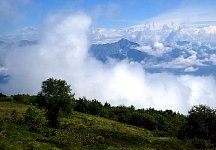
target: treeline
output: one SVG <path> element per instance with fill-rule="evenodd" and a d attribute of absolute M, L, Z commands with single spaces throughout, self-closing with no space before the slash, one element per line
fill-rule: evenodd
<path fill-rule="evenodd" d="M 48 80 L 43 82 L 46 83 L 42 90 L 38 95 L 34 96 L 29 95 L 25 94 L 20 94 L 8 96 L 0 93 L 0 101 L 9 102 L 21 103 L 30 105 L 34 105 L 40 108 L 46 108 L 46 115 L 51 127 L 57 127 L 58 123 L 59 112 L 67 106 L 64 104 L 70 104 L 66 111 L 71 110 L 106 118 L 120 122 L 144 128 L 150 130 L 155 136 L 162 137 L 175 137 L 181 140 L 192 143 L 196 148 L 214 148 L 216 141 L 216 110 L 207 106 L 203 105 L 193 106 L 187 115 L 183 115 L 169 110 L 161 111 L 163 110 L 155 110 L 154 108 L 144 109 L 137 109 L 133 106 L 128 107 L 124 106 L 112 106 L 107 102 L 103 104 L 97 100 L 89 100 L 85 97 L 77 99 L 75 99 L 73 93 L 65 98 L 65 93 L 56 93 L 56 88 L 46 86 L 51 84 Z M 64 80 L 65 86 L 68 86 Z M 66 92 L 69 87 L 65 88 Z M 51 91 L 47 92 L 50 87 Z M 52 79 L 50 81 L 58 81 Z M 70 101 L 69 103 L 68 98 Z"/>
<path fill-rule="evenodd" d="M 133 106 L 128 107 L 124 106 L 112 106 L 108 103 L 106 102 L 103 106 L 103 104 L 96 100 L 87 100 L 85 97 L 77 99 L 73 110 L 77 111 L 106 118 L 111 119 L 120 122 L 129 124 L 145 128 L 149 130 L 154 131 L 156 136 L 172 136 L 176 137 L 179 131 L 185 123 L 186 122 L 186 118 L 185 116 L 178 113 L 176 113 L 171 110 L 162 111 L 154 110 L 153 108 L 145 109 L 137 109 Z"/>
<path fill-rule="evenodd" d="M 117 106 L 115 107 L 106 102 L 104 105 L 96 100 L 88 100 L 84 97 L 85 98 L 80 98 L 75 102 L 74 110 L 77 111 L 106 118 L 136 126 L 145 128 L 153 132 L 154 136 L 165 137 L 175 137 L 181 140 L 189 141 L 198 148 L 214 148 L 216 145 L 216 110 L 205 105 L 193 106 L 186 116 L 179 113 L 174 112 L 171 110 L 164 110 L 166 111 L 158 110 L 153 109 L 155 108 L 143 109 L 137 109 L 133 106 L 128 107 L 124 106 Z"/>
<path fill-rule="evenodd" d="M 11 102 L 24 104 L 29 105 L 36 105 L 36 100 L 37 96 L 36 95 L 22 94 L 18 94 L 9 96 L 3 95 L 5 94 L 0 93 L 0 102 Z"/>

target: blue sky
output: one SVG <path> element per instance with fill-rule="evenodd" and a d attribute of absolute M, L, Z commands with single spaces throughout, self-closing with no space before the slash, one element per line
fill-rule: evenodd
<path fill-rule="evenodd" d="M 1 0 L 0 3 L 0 32 L 12 32 L 17 29 L 22 28 L 28 26 L 32 26 L 39 27 L 47 15 L 58 12 L 63 13 L 71 12 L 71 13 L 79 11 L 84 12 L 92 17 L 93 21 L 93 25 L 97 27 L 114 28 L 128 27 L 129 26 L 139 24 L 145 21 L 158 16 L 165 13 L 169 17 L 169 13 L 175 12 L 175 10 L 181 9 L 186 7 L 189 8 L 197 8 L 201 9 L 205 8 L 206 10 L 211 9 L 215 9 L 216 5 L 216 1 L 214 0 L 155 0 Z M 176 15 L 185 15 L 184 10 Z M 192 15 L 195 16 L 196 12 Z"/>

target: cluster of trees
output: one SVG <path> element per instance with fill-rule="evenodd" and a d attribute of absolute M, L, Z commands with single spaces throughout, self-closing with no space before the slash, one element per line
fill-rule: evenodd
<path fill-rule="evenodd" d="M 181 140 L 190 141 L 198 148 L 214 147 L 216 142 L 216 110 L 205 105 L 201 105 L 193 106 L 189 112 L 187 116 L 174 112 L 171 110 L 166 110 L 164 111 L 160 110 L 156 110 L 152 108 L 146 109 L 135 109 L 134 106 L 127 107 L 125 106 L 112 106 L 108 103 L 103 104 L 96 100 L 88 100 L 84 97 L 85 98 L 79 98 L 76 102 L 74 108 L 75 111 L 86 113 L 103 117 L 117 121 L 144 128 L 149 130 L 153 132 L 155 136 L 170 137 L 175 137 Z"/>
<path fill-rule="evenodd" d="M 152 131 L 155 131 L 155 134 L 158 134 L 158 136 L 177 136 L 178 131 L 182 128 L 183 124 L 185 124 L 186 120 L 185 116 L 178 113 L 173 112 L 172 110 L 161 111 L 154 110 L 153 108 L 147 109 L 138 109 L 136 110 L 134 106 L 127 107 L 125 106 L 118 106 L 116 107 L 112 106 L 108 103 L 106 102 L 103 106 L 99 101 L 95 100 L 88 100 L 84 97 L 85 98 L 79 98 L 76 102 L 74 108 L 75 111 L 86 113 L 103 117 L 117 121 L 145 128 Z"/>
<path fill-rule="evenodd" d="M 216 142 L 216 110 L 204 105 L 193 106 L 191 110 L 189 111 L 187 116 L 168 110 L 163 111 L 161 110 L 156 110 L 152 108 L 146 109 L 137 109 L 133 106 L 128 107 L 124 106 L 112 106 L 108 103 L 103 104 L 96 100 L 89 100 L 85 97 L 77 99 L 74 98 L 74 94 L 71 94 L 70 84 L 69 86 L 64 80 L 59 80 L 51 78 L 42 83 L 41 91 L 36 96 L 24 95 L 13 95 L 9 97 L 3 94 L 0 94 L 0 101 L 10 101 L 27 104 L 31 104 L 30 103 L 46 110 L 45 114 L 49 126 L 56 129 L 59 125 L 60 114 L 69 114 L 72 110 L 80 112 L 98 116 L 103 117 L 117 121 L 136 126 L 145 128 L 152 131 L 156 136 L 167 136 L 176 137 L 182 140 L 191 140 L 193 144 L 200 148 L 203 148 L 214 145 Z M 28 113 L 27 120 L 32 120 L 28 118 L 31 118 L 31 114 L 42 115 L 35 110 L 36 109 L 31 108 Z M 38 123 L 37 119 L 33 125 Z"/>
<path fill-rule="evenodd" d="M 181 131 L 178 136 L 178 138 L 183 139 L 199 139 L 195 142 L 199 141 L 201 142 L 197 144 L 204 143 L 209 143 L 207 142 L 214 144 L 216 143 L 216 110 L 204 105 L 200 105 L 196 106 L 193 106 L 191 110 L 188 112 L 188 116 L 186 116 L 187 121 L 184 125 Z"/>
<path fill-rule="evenodd" d="M 38 96 L 26 94 L 19 94 L 15 95 L 7 96 L 1 93 L 0 94 L 0 102 L 12 102 L 26 104 L 28 105 L 33 104 L 34 106 L 36 98 Z"/>

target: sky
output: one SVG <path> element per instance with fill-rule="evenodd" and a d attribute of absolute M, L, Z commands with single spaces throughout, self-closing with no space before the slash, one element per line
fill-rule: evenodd
<path fill-rule="evenodd" d="M 76 98 L 84 96 L 90 99 L 96 99 L 104 103 L 107 101 L 113 105 L 124 105 L 128 106 L 133 105 L 137 108 L 147 108 L 152 107 L 158 109 L 171 109 L 186 114 L 189 109 L 194 105 L 201 104 L 206 104 L 216 108 L 216 95 L 215 91 L 216 87 L 216 77 L 208 76 L 178 75 L 164 72 L 157 74 L 146 72 L 141 64 L 137 63 L 132 63 L 127 60 L 121 61 L 117 61 L 111 60 L 104 64 L 89 55 L 88 51 L 91 43 L 89 35 L 91 31 L 91 27 L 110 28 L 121 28 L 154 21 L 164 23 L 172 21 L 180 23 L 212 23 L 216 22 L 215 14 L 216 1 L 212 0 L 122 0 L 72 0 L 0 0 L 0 34 L 12 34 L 18 31 L 28 29 L 34 30 L 39 28 L 38 37 L 39 40 L 37 44 L 23 47 L 13 44 L 8 49 L 4 47 L 0 51 L 5 56 L 2 61 L 4 66 L 0 66 L 3 71 L 6 70 L 10 77 L 8 82 L 4 84 L 0 84 L 0 91 L 8 95 L 13 94 L 36 94 L 40 90 L 41 82 L 51 77 L 66 80 L 71 86 Z M 214 32 L 209 34 L 215 34 L 215 27 L 211 26 Z"/>
<path fill-rule="evenodd" d="M 50 14 L 56 13 L 77 12 L 77 11 L 84 12 L 93 18 L 93 26 L 97 27 L 112 28 L 121 28 L 143 23 L 147 20 L 151 20 L 151 18 L 164 17 L 163 14 L 166 14 L 166 17 L 174 15 L 187 17 L 191 15 L 195 16 L 201 15 L 197 12 L 206 12 L 202 9 L 204 8 L 210 12 L 210 10 L 214 10 L 216 6 L 216 1 L 214 0 L 152 0 L 0 0 L 0 33 L 9 33 L 14 32 L 20 28 L 28 26 L 40 27 L 46 17 Z M 215 13 L 213 12 L 207 16 L 211 16 Z M 190 9 L 190 12 L 187 10 Z"/>

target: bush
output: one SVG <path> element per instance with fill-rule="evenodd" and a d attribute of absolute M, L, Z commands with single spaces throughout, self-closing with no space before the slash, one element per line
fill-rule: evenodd
<path fill-rule="evenodd" d="M 16 94 L 18 95 L 13 95 L 12 97 L 14 102 L 19 103 L 30 105 L 28 104 L 34 104 L 36 99 L 36 96 L 31 96 L 27 94 Z"/>
<path fill-rule="evenodd" d="M 211 143 L 209 143 L 211 142 L 203 139 L 193 138 L 195 139 L 190 140 L 193 145 L 194 145 L 196 149 L 208 149 L 213 148 Z"/>
<path fill-rule="evenodd" d="M 0 93 L 0 99 L 6 97 L 8 97 L 2 93 Z"/>
<path fill-rule="evenodd" d="M 32 106 L 28 108 L 28 109 L 24 115 L 24 124 L 26 124 L 31 132 L 44 132 L 45 127 L 47 126 L 47 122 L 44 112 L 43 112 L 39 109 L 38 109 L 35 107 Z"/>
<path fill-rule="evenodd" d="M 1 97 L 0 100 L 0 102 L 13 102 L 13 98 L 11 97 Z"/>
<path fill-rule="evenodd" d="M 20 125 L 23 123 L 23 116 L 20 114 L 15 110 L 13 110 L 13 112 L 11 114 L 10 120 L 14 123 Z"/>

